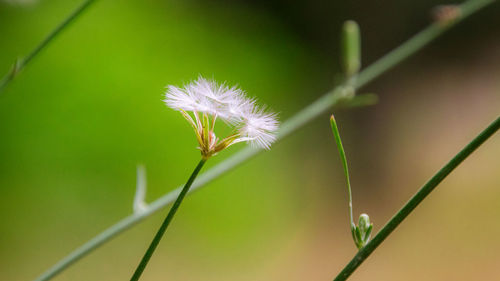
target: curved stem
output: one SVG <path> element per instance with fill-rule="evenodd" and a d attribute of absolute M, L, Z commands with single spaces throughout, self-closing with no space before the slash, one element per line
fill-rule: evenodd
<path fill-rule="evenodd" d="M 426 183 L 422 186 L 414 196 L 403 206 L 368 244 L 360 250 L 344 268 L 334 280 L 335 281 L 345 281 L 357 268 L 392 232 L 435 188 L 447 176 L 461 163 L 471 154 L 500 128 L 500 117 L 499 117 L 494 121 L 474 139 L 457 154 L 443 167 Z"/>
<path fill-rule="evenodd" d="M 172 206 L 165 219 L 157 232 L 136 270 L 133 275 L 131 279 L 135 281 L 139 279 L 141 275 L 144 270 L 157 247 L 162 237 L 166 231 L 169 225 L 176 213 L 182 201 L 198 174 L 201 169 L 205 163 L 207 159 L 201 159 L 189 178 L 179 195 Z"/>
<path fill-rule="evenodd" d="M 9 82 L 11 82 L 20 71 L 25 68 L 28 63 L 35 57 L 54 39 L 72 22 L 96 0 L 86 0 L 76 9 L 62 22 L 53 30 L 51 32 L 47 37 L 43 40 L 25 57 L 16 61 L 11 69 L 0 81 L 0 92 L 6 87 Z"/>
<path fill-rule="evenodd" d="M 172 202 L 180 192 L 180 187 L 152 202 L 147 210 L 140 214 L 132 214 L 111 226 L 75 250 L 55 264 L 35 280 L 41 281 L 50 279 L 95 249 Z M 359 73 L 355 85 L 356 89 L 360 88 L 411 56 L 435 39 L 450 27 L 437 23 L 433 23 L 425 29 Z M 345 85 L 341 85 L 328 92 L 317 100 L 304 108 L 283 123 L 278 133 L 278 140 L 283 139 L 317 117 L 342 101 L 342 90 Z M 195 191 L 263 151 L 252 147 L 246 147 L 228 158 L 201 175 L 189 191 Z M 469 0 L 462 5 L 462 15 L 457 22 L 462 20 L 476 12 L 480 9 L 494 2 L 494 0 Z"/>
<path fill-rule="evenodd" d="M 348 190 L 349 208 L 350 222 L 350 226 L 351 230 L 354 225 L 355 225 L 353 217 L 352 196 L 352 194 L 349 175 L 347 162 L 345 153 L 340 136 L 337 124 L 335 119 L 333 115 L 331 115 L 330 121 L 332 129 L 337 146 L 341 159 L 344 171 L 345 178 Z"/>

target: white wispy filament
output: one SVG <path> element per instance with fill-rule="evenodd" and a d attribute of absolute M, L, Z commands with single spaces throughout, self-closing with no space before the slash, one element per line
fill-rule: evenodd
<path fill-rule="evenodd" d="M 276 139 L 275 133 L 279 125 L 276 114 L 267 112 L 256 105 L 256 101 L 247 97 L 244 91 L 236 87 L 229 87 L 224 84 L 219 84 L 214 81 L 201 77 L 181 88 L 168 85 L 164 101 L 168 106 L 181 112 L 194 129 L 199 143 L 199 148 L 204 158 L 208 158 L 233 144 L 240 142 L 246 142 L 265 149 L 269 149 L 271 145 Z M 216 119 L 221 119 L 233 127 L 233 133 L 219 141 L 214 131 Z"/>

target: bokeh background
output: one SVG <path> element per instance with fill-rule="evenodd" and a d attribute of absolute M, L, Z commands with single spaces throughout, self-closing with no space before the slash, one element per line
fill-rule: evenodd
<path fill-rule="evenodd" d="M 344 19 L 356 19 L 361 26 L 365 67 L 429 24 L 429 11 L 442 1 L 233 1 L 160 0 L 132 1 L 100 1 L 92 6 L 26 68 L 0 96 L 0 280 L 31 280 L 91 237 L 132 212 L 136 164 L 143 163 L 147 170 L 148 202 L 184 183 L 199 158 L 194 135 L 180 114 L 166 108 L 162 100 L 165 85 L 180 85 L 201 75 L 236 84 L 280 114 L 282 121 L 332 88 L 339 74 L 339 30 Z M 143 276 L 145 280 L 331 280 L 356 252 L 348 227 L 346 191 L 340 163 L 328 123 L 327 113 L 275 146 L 188 197 Z M 426 180 L 500 113 L 500 5 L 494 4 L 450 31 L 423 50 L 361 90 L 378 94 L 381 102 L 371 107 L 336 111 L 351 169 L 355 214 L 367 212 L 378 230 Z M 355 273 L 350 280 L 496 280 L 500 275 L 500 172 L 500 135 L 496 135 L 454 171 Z M 16 57 L 26 54 L 82 1 L 73 0 L 5 1 L 0 1 L 0 73 L 5 74 Z M 55 280 L 128 280 L 167 211 L 162 210 L 91 254 L 58 276 Z M 211 160 L 210 167 L 245 146 L 241 143 Z"/>

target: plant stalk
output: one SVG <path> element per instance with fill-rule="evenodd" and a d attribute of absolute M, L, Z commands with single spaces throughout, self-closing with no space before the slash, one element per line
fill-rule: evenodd
<path fill-rule="evenodd" d="M 339 153 L 342 163 L 343 166 L 346 183 L 348 190 L 349 209 L 350 225 L 350 230 L 355 225 L 353 217 L 352 191 L 351 188 L 348 166 L 345 153 L 340 136 L 340 135 L 336 121 L 333 114 L 332 116 L 331 114 L 330 121 L 332 129 Z"/>
<path fill-rule="evenodd" d="M 151 243 L 138 266 L 135 271 L 130 281 L 137 281 L 140 277 L 147 265 L 158 245 L 172 220 L 195 179 L 205 163 L 207 159 L 202 158 L 194 170 L 175 201 L 172 206 L 162 224 L 153 239 Z"/>
<path fill-rule="evenodd" d="M 490 137 L 500 129 L 500 116 L 484 130 L 457 154 L 431 178 L 428 182 L 424 184 L 412 198 L 398 211 L 380 231 L 365 247 L 361 248 L 353 258 L 338 275 L 333 281 L 345 281 L 358 267 L 394 230 L 434 189 L 438 185 L 461 163 L 469 156 Z"/>

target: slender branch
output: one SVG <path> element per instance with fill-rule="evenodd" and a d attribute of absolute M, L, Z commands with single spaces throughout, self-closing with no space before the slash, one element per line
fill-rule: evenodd
<path fill-rule="evenodd" d="M 346 183 L 348 189 L 349 211 L 350 223 L 350 227 L 351 229 L 355 225 L 353 217 L 352 196 L 348 166 L 345 153 L 340 136 L 340 135 L 336 121 L 333 114 L 332 116 L 331 114 L 330 121 L 332 129 L 339 153 L 342 163 L 343 166 Z"/>
<path fill-rule="evenodd" d="M 161 197 L 150 204 L 148 209 L 139 214 L 133 214 L 121 220 L 82 245 L 57 263 L 35 280 L 41 281 L 50 279 L 98 247 L 137 223 L 174 201 L 180 191 L 180 187 Z M 364 70 L 359 73 L 358 78 L 354 86 L 358 89 L 406 59 L 421 49 L 450 27 L 438 23 L 434 23 Z M 343 99 L 343 84 L 328 92 L 323 96 L 294 115 L 283 123 L 278 134 L 279 141 L 300 128 L 332 107 L 338 105 Z M 194 183 L 189 193 L 200 188 L 258 154 L 262 150 L 250 147 L 246 147 L 204 173 Z M 462 17 L 458 18 L 457 22 L 473 14 L 483 7 L 494 2 L 494 0 L 469 0 L 462 5 Z"/>
<path fill-rule="evenodd" d="M 159 243 L 164 234 L 177 211 L 183 199 L 189 190 L 194 180 L 205 163 L 207 159 L 202 158 L 196 167 L 171 208 L 162 224 L 153 239 L 151 243 L 141 261 L 133 275 L 130 281 L 138 281 L 141 275 L 148 263 Z"/>
<path fill-rule="evenodd" d="M 20 71 L 24 69 L 29 62 L 35 57 L 54 39 L 72 22 L 88 8 L 96 0 L 86 0 L 77 8 L 62 22 L 53 30 L 49 33 L 47 37 L 43 40 L 25 57 L 21 59 L 17 59 L 11 69 L 0 81 L 0 92 L 18 75 Z"/>
<path fill-rule="evenodd" d="M 474 139 L 457 154 L 443 167 L 425 184 L 420 189 L 391 219 L 370 242 L 357 253 L 353 258 L 344 268 L 334 280 L 335 281 L 342 281 L 347 279 L 356 269 L 393 231 L 432 191 L 439 184 L 461 163 L 471 154 L 500 128 L 500 117 L 499 117 L 494 121 Z"/>

